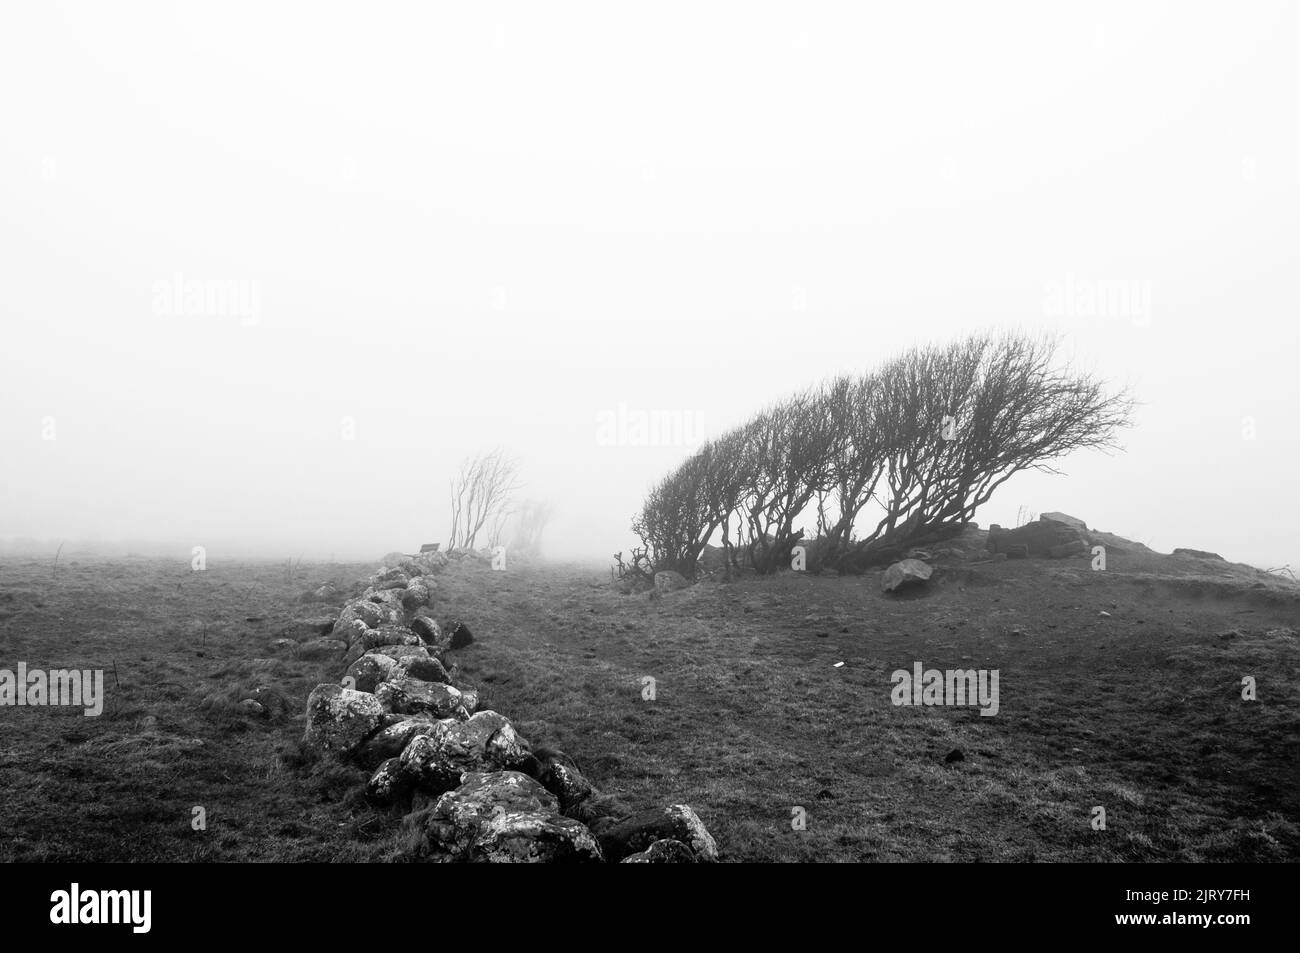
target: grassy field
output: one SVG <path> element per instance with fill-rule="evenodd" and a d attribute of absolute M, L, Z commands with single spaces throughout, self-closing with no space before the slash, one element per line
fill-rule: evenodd
<path fill-rule="evenodd" d="M 1216 562 L 1146 555 L 1112 555 L 1107 572 L 1090 572 L 1087 560 L 989 562 L 952 571 L 917 598 L 884 597 L 874 575 L 859 579 L 786 573 L 768 579 L 713 580 L 661 597 L 619 592 L 602 566 L 512 564 L 505 573 L 468 560 L 441 575 L 436 614 L 468 623 L 477 641 L 454 654 L 461 682 L 481 689 L 481 705 L 507 714 L 527 739 L 567 750 L 596 785 L 636 808 L 683 801 L 697 808 L 727 861 L 1294 860 L 1300 857 L 1300 650 L 1300 588 Z M 185 562 L 64 556 L 57 562 L 9 558 L 0 563 L 0 667 L 104 668 L 108 700 L 100 718 L 55 708 L 0 708 L 0 779 L 5 801 L 0 860 L 378 860 L 390 852 L 399 819 L 375 814 L 359 800 L 363 773 L 303 758 L 298 746 L 307 694 L 318 681 L 336 680 L 338 664 L 270 645 L 281 633 L 303 637 L 294 620 L 330 614 L 297 598 L 321 581 L 357 586 L 375 565 L 213 564 L 198 574 Z M 982 718 L 974 708 L 892 706 L 890 673 L 919 661 L 926 667 L 999 670 L 1001 712 Z M 237 703 L 255 693 L 267 711 L 248 715 Z M 1258 683 L 1258 701 L 1241 700 L 1241 678 Z M 1106 809 L 1106 831 L 1089 826 L 1095 805 Z M 194 807 L 206 809 L 207 831 L 191 829 Z M 791 827 L 794 808 L 803 808 L 806 830 Z M 642 697 L 646 677 L 654 678 L 655 700 Z"/>

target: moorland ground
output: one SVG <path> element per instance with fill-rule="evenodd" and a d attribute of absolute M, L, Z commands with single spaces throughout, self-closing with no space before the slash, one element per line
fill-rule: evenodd
<path fill-rule="evenodd" d="M 1300 587 L 1243 567 L 1192 558 L 1116 553 L 1103 573 L 1091 571 L 1088 559 L 993 562 L 955 567 L 910 598 L 881 594 L 877 573 L 844 578 L 785 572 L 769 578 L 707 579 L 688 589 L 657 595 L 621 592 L 603 566 L 512 562 L 503 573 L 478 560 L 455 561 L 440 577 L 434 613 L 470 625 L 476 641 L 453 654 L 460 682 L 481 689 L 480 707 L 502 711 L 528 740 L 568 751 L 596 786 L 635 809 L 682 801 L 696 808 L 728 861 L 1283 861 L 1300 859 Z M 322 581 L 357 587 L 377 564 L 211 563 L 198 573 L 185 560 L 95 559 L 66 554 L 59 560 L 7 557 L 0 562 L 0 668 L 104 668 L 107 700 L 100 718 L 58 708 L 0 708 L 0 860 L 377 861 L 389 856 L 400 822 L 362 803 L 363 773 L 305 757 L 299 746 L 307 695 L 318 682 L 337 680 L 340 664 L 271 645 L 284 632 L 303 638 L 294 620 L 330 614 L 299 596 Z M 919 661 L 927 668 L 998 669 L 1001 711 L 985 718 L 974 708 L 893 706 L 890 675 Z M 237 705 L 260 687 L 265 713 L 253 715 Z M 1244 676 L 1257 680 L 1258 701 L 1242 701 Z M 1106 808 L 1107 830 L 1091 829 L 1095 806 Z M 191 829 L 195 806 L 206 810 L 207 830 Z M 791 826 L 795 807 L 805 810 L 806 830 Z M 655 679 L 655 700 L 643 698 L 644 678 Z"/>

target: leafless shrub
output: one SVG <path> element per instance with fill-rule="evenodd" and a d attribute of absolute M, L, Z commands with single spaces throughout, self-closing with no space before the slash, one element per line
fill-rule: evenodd
<path fill-rule="evenodd" d="M 647 551 L 643 548 L 634 547 L 630 553 L 630 559 L 625 563 L 622 552 L 614 554 L 615 566 L 611 568 L 611 579 L 623 580 L 628 579 L 635 580 L 645 584 L 652 584 L 655 570 L 651 557 Z"/>

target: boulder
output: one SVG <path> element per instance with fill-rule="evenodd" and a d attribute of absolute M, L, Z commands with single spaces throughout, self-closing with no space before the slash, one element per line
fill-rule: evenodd
<path fill-rule="evenodd" d="M 678 804 L 660 808 L 643 811 L 613 825 L 599 836 L 605 858 L 612 862 L 645 850 L 658 840 L 677 840 L 689 847 L 698 862 L 715 862 L 718 858 L 716 843 L 694 811 L 687 805 Z"/>
<path fill-rule="evenodd" d="M 594 788 L 581 773 L 574 762 L 562 752 L 550 750 L 538 750 L 537 755 L 537 766 L 534 775 L 539 782 L 558 799 L 562 813 L 570 815 L 586 800 L 594 793 Z"/>
<path fill-rule="evenodd" d="M 1001 555 L 1005 555 L 1007 559 L 1025 559 L 1029 557 L 1029 552 L 1027 544 L 1022 543 L 1006 544 L 1002 549 Z"/>
<path fill-rule="evenodd" d="M 517 771 L 490 773 L 468 773 L 460 787 L 443 795 L 432 808 L 407 818 L 407 829 L 415 833 L 416 853 L 436 860 L 481 863 L 599 862 L 603 859 L 598 841 L 583 824 L 557 814 L 555 799 L 533 779 Z"/>
<path fill-rule="evenodd" d="M 381 580 L 376 584 L 376 588 L 380 590 L 402 590 L 406 589 L 410 581 L 408 576 L 404 573 L 400 573 L 393 577 Z"/>
<path fill-rule="evenodd" d="M 622 859 L 621 863 L 695 863 L 696 859 L 694 854 L 688 846 L 680 841 L 672 839 L 663 839 L 652 842 L 644 851 L 626 856 Z"/>
<path fill-rule="evenodd" d="M 418 615 L 410 622 L 410 627 L 421 639 L 425 645 L 433 646 L 440 650 L 450 649 L 450 635 L 444 635 L 436 620 L 426 615 Z"/>
<path fill-rule="evenodd" d="M 404 609 L 411 611 L 428 604 L 431 598 L 431 591 L 423 582 L 415 581 L 402 590 L 401 603 Z"/>
<path fill-rule="evenodd" d="M 419 822 L 426 841 L 427 852 L 448 854 L 454 859 L 465 859 L 483 823 L 494 815 L 512 813 L 558 813 L 558 805 L 555 798 L 533 779 L 518 771 L 468 772 L 458 787 L 441 795 L 430 810 L 428 816 Z"/>
<path fill-rule="evenodd" d="M 422 642 L 418 635 L 407 626 L 396 624 L 385 624 L 364 634 L 360 641 L 367 651 L 377 647 L 391 645 L 401 645 L 420 646 Z"/>
<path fill-rule="evenodd" d="M 416 735 L 402 753 L 402 765 L 417 786 L 434 793 L 449 790 L 459 785 L 461 777 L 466 772 L 479 771 L 519 770 L 527 764 L 530 756 L 527 742 L 516 734 L 511 723 L 503 716 L 490 710 L 479 712 L 462 722 L 443 720 L 436 723 L 428 735 Z"/>
<path fill-rule="evenodd" d="M 369 651 L 364 638 L 356 638 L 352 642 L 343 660 L 343 665 L 349 667 L 358 659 Z"/>
<path fill-rule="evenodd" d="M 403 619 L 402 595 L 405 590 L 399 589 L 368 590 L 364 596 L 365 600 L 380 607 L 381 612 L 387 622 L 400 623 Z"/>
<path fill-rule="evenodd" d="M 604 860 L 599 843 L 591 831 L 578 821 L 561 815 L 539 812 L 526 814 L 503 814 L 495 816 L 485 822 L 471 846 L 466 859 L 473 863 L 599 863 Z"/>
<path fill-rule="evenodd" d="M 468 627 L 462 622 L 457 622 L 450 632 L 449 641 L 449 647 L 452 649 L 459 649 L 469 645 L 475 640 Z"/>
<path fill-rule="evenodd" d="M 397 660 L 387 656 L 367 653 L 348 665 L 346 676 L 352 678 L 354 682 L 353 686 L 356 690 L 373 693 L 379 684 L 393 678 L 399 678 L 403 673 L 400 665 Z"/>
<path fill-rule="evenodd" d="M 664 570 L 655 573 L 654 580 L 655 589 L 660 592 L 674 591 L 688 587 L 690 583 L 680 572 L 669 570 Z"/>
<path fill-rule="evenodd" d="M 343 688 L 335 683 L 317 685 L 309 696 L 307 704 L 307 724 L 302 743 L 310 749 L 347 756 L 357 749 L 368 737 L 381 727 L 385 711 L 375 695 Z"/>
<path fill-rule="evenodd" d="M 366 628 L 375 628 L 389 621 L 384 610 L 380 606 L 365 599 L 358 599 L 346 604 L 340 614 L 336 623 L 336 628 L 342 627 L 355 619 L 361 621 Z"/>
<path fill-rule="evenodd" d="M 368 601 L 378 606 L 381 616 L 380 628 L 384 625 L 397 625 L 404 624 L 405 614 L 401 606 L 399 595 L 395 592 L 387 592 L 371 597 Z"/>
<path fill-rule="evenodd" d="M 373 655 L 384 655 L 399 661 L 421 659 L 438 658 L 435 652 L 431 647 L 424 645 L 383 645 L 369 650 L 364 654 Z"/>
<path fill-rule="evenodd" d="M 352 618 L 345 622 L 339 622 L 331 633 L 331 637 L 344 641 L 350 646 L 354 644 L 368 633 L 374 631 L 362 621 L 356 618 Z"/>
<path fill-rule="evenodd" d="M 317 601 L 327 602 L 335 600 L 340 594 L 338 589 L 333 584 L 327 583 L 314 590 L 311 594 L 311 598 Z"/>
<path fill-rule="evenodd" d="M 366 786 L 365 799 L 374 806 L 382 808 L 392 807 L 411 795 L 411 785 L 410 780 L 401 769 L 400 759 L 396 757 L 390 757 L 377 767 Z"/>
<path fill-rule="evenodd" d="M 433 657 L 422 657 L 411 655 L 398 660 L 404 674 L 412 678 L 428 682 L 439 682 L 451 685 L 452 678 L 439 660 Z M 413 646 L 409 648 L 424 648 L 421 646 Z"/>
<path fill-rule="evenodd" d="M 1039 521 L 1050 521 L 1064 524 L 1073 528 L 1081 532 L 1087 532 L 1088 528 L 1085 522 L 1077 518 L 1061 512 L 1052 512 L 1039 515 Z"/>
<path fill-rule="evenodd" d="M 373 768 L 387 760 L 399 757 L 408 745 L 417 735 L 427 733 L 434 730 L 434 721 L 427 717 L 416 716 L 402 719 L 382 727 L 362 743 L 354 752 L 353 759 L 364 767 Z"/>
<path fill-rule="evenodd" d="M 368 652 L 351 663 L 345 674 L 355 680 L 354 687 L 362 691 L 373 692 L 381 682 L 408 677 L 427 682 L 451 683 L 450 677 L 439 660 L 428 655 L 427 651 L 396 657 L 386 654 L 384 650 L 423 650 L 423 646 L 381 646 Z"/>
<path fill-rule="evenodd" d="M 889 566 L 882 575 L 882 587 L 884 591 L 891 592 L 907 585 L 923 584 L 931 578 L 933 571 L 929 565 L 919 559 L 904 559 Z"/>
<path fill-rule="evenodd" d="M 428 682 L 404 676 L 396 680 L 382 682 L 376 687 L 375 696 L 387 711 L 398 714 L 426 714 L 439 719 L 459 716 L 468 717 L 468 711 L 464 710 L 464 697 L 459 690 L 450 685 L 436 682 Z"/>

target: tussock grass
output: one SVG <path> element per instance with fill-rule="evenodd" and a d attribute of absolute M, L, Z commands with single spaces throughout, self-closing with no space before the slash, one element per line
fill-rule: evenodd
<path fill-rule="evenodd" d="M 440 620 L 465 619 L 477 641 L 453 654 L 462 682 L 480 691 L 481 706 L 504 712 L 531 743 L 565 750 L 620 813 L 681 801 L 696 807 L 729 861 L 1295 861 L 1300 855 L 1300 797 L 1293 768 L 1300 756 L 1300 665 L 1296 655 L 1297 586 L 1204 561 L 1113 554 L 1108 573 L 1089 573 L 1086 561 L 988 563 L 906 602 L 884 598 L 874 578 L 779 576 L 704 584 L 654 600 L 611 587 L 605 567 L 514 564 L 503 574 L 471 560 L 441 575 L 435 611 Z M 289 581 L 284 561 L 188 569 L 188 561 L 89 561 L 65 552 L 53 575 L 48 559 L 0 562 L 0 659 L 48 668 L 104 668 L 106 700 L 101 718 L 51 708 L 0 711 L 0 777 L 7 815 L 0 860 L 330 861 L 390 859 L 403 836 L 401 819 L 364 805 L 365 772 L 312 756 L 299 745 L 307 695 L 318 682 L 337 679 L 336 662 L 300 660 L 269 645 L 293 619 L 323 614 L 319 604 L 299 602 L 304 589 L 332 580 L 345 591 L 373 567 L 298 565 Z M 918 660 L 932 667 L 999 668 L 1003 712 L 990 719 L 965 709 L 892 707 L 889 672 Z M 1242 674 L 1257 678 L 1259 701 L 1240 701 Z M 1109 829 L 1091 830 L 1090 810 L 1105 805 Z M 196 805 L 207 810 L 208 830 L 190 828 Z M 656 700 L 642 699 L 643 677 L 656 679 Z M 790 824 L 795 805 L 806 810 L 806 831 Z M 251 715 L 239 702 L 252 696 L 266 711 Z"/>

